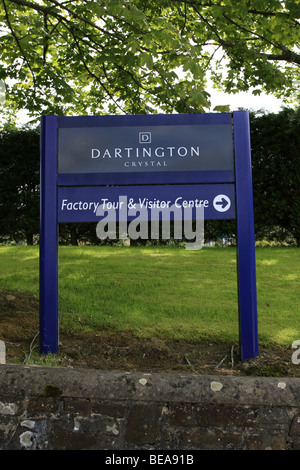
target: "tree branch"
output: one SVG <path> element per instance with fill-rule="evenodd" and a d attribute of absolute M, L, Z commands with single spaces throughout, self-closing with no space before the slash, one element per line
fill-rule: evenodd
<path fill-rule="evenodd" d="M 208 0 L 206 1 L 196 0 L 170 0 L 171 2 L 194 6 L 204 7 L 221 6 L 225 6 L 220 2 Z M 248 13 L 255 15 L 257 15 L 267 17 L 273 17 L 281 15 L 290 16 L 287 12 L 278 12 L 263 10 L 258 10 L 254 8 L 248 9 Z"/>
<path fill-rule="evenodd" d="M 114 98 L 113 96 L 105 85 L 96 74 L 91 71 L 88 66 L 82 53 L 78 40 L 71 30 L 70 31 L 76 44 L 78 50 L 84 67 L 90 76 L 98 83 L 99 83 L 109 97 L 115 104 L 120 110 L 122 112 L 126 114 L 125 110 L 124 110 Z"/>
<path fill-rule="evenodd" d="M 34 72 L 33 71 L 31 67 L 31 65 L 24 51 L 20 41 L 14 30 L 10 21 L 10 20 L 5 0 L 2 0 L 5 12 L 5 17 L 8 25 L 13 37 L 15 40 L 24 60 L 27 64 L 31 74 L 33 80 L 34 88 L 34 93 L 35 91 L 36 81 Z"/>
<path fill-rule="evenodd" d="M 48 26 L 47 17 L 47 13 L 44 13 L 44 24 L 45 30 L 47 34 L 46 34 L 44 47 L 43 52 L 43 63 L 45 66 L 46 62 L 46 58 L 49 45 L 48 39 L 49 35 Z"/>
<path fill-rule="evenodd" d="M 282 50 L 283 54 L 262 54 L 270 60 L 280 60 L 292 63 L 300 64 L 300 55 L 291 51 L 287 48 L 281 44 L 275 43 L 262 36 L 259 34 L 244 27 L 224 14 L 224 18 L 229 22 L 240 29 L 244 31 L 257 37 L 263 41 L 278 49 Z M 256 51 L 251 51 L 254 52 Z"/>
<path fill-rule="evenodd" d="M 47 7 L 31 2 L 27 0 L 8 0 L 9 2 L 17 4 L 23 6 L 27 7 L 45 14 L 45 13 L 56 18 L 60 21 L 68 21 L 61 14 L 54 10 L 55 7 L 58 7 L 65 11 L 70 15 L 95 29 L 99 31 L 105 35 L 111 36 L 119 40 L 123 40 L 123 37 L 117 33 L 115 34 L 102 28 L 93 22 L 79 15 L 75 12 L 69 8 L 60 3 L 55 0 L 50 0 L 54 5 Z"/>
<path fill-rule="evenodd" d="M 257 53 L 257 54 L 265 57 L 269 60 L 274 61 L 283 61 L 291 63 L 295 63 L 300 65 L 300 55 L 293 52 L 294 51 L 287 50 L 282 52 L 282 54 L 278 54 L 264 53 L 266 54 L 261 53 Z"/>
<path fill-rule="evenodd" d="M 52 7 L 47 7 L 25 0 L 7 0 L 11 3 L 13 3 L 18 4 L 22 6 L 26 6 L 30 8 L 44 13 L 44 12 L 46 13 L 50 11 Z"/>

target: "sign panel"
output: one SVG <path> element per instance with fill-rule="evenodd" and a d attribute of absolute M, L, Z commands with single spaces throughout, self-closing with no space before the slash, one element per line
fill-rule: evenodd
<path fill-rule="evenodd" d="M 139 220 L 149 220 L 162 220 L 164 216 L 168 220 L 182 220 L 188 217 L 192 220 L 196 218 L 196 208 L 204 207 L 204 219 L 235 219 L 235 197 L 233 184 L 218 185 L 192 185 L 136 186 L 124 187 L 120 186 L 110 187 L 68 187 L 58 188 L 58 222 L 99 222 L 97 211 L 101 206 L 106 213 L 115 212 L 117 221 L 121 217 L 125 220 L 131 221 L 140 213 Z M 192 210 L 184 210 L 188 208 Z"/>
<path fill-rule="evenodd" d="M 210 126 L 196 125 L 168 125 L 163 127 L 155 126 L 95 127 L 65 128 L 59 129 L 58 140 L 58 174 L 91 173 L 118 173 L 122 172 L 131 173 L 152 172 L 213 171 L 234 170 L 233 153 L 232 128 L 231 124 L 214 124 Z"/>
<path fill-rule="evenodd" d="M 185 212 L 183 217 L 193 217 L 198 207 L 204 208 L 204 219 L 236 219 L 238 299 L 241 360 L 258 356 L 257 312 L 254 228 L 249 116 L 245 110 L 232 113 L 222 113 L 179 115 L 93 116 L 66 117 L 43 116 L 41 122 L 41 182 L 40 245 L 40 348 L 42 353 L 55 353 L 58 349 L 58 222 L 99 222 L 97 213 L 99 206 L 109 212 L 116 209 L 116 220 L 130 220 L 142 214 L 147 220 L 167 217 L 176 221 L 176 212 L 180 211 L 179 220 L 182 220 L 182 211 L 186 208 L 191 208 L 193 212 Z M 121 201 L 123 211 L 119 211 Z"/>
<path fill-rule="evenodd" d="M 216 114 L 168 115 L 146 115 L 128 116 L 58 117 L 58 184 L 62 186 L 75 185 L 96 185 L 139 184 L 214 183 L 222 182 L 227 183 L 234 181 L 234 153 L 232 133 L 232 115 L 228 113 Z"/>

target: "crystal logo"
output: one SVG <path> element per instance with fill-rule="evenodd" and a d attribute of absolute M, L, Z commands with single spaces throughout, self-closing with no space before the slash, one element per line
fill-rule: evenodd
<path fill-rule="evenodd" d="M 139 143 L 142 144 L 150 144 L 151 142 L 151 132 L 139 132 Z"/>
<path fill-rule="evenodd" d="M 152 168 L 156 167 L 162 170 L 173 165 L 174 160 L 176 164 L 176 171 L 179 171 L 181 164 L 179 162 L 187 158 L 193 160 L 191 164 L 200 157 L 200 145 L 185 146 L 183 142 L 178 142 L 177 138 L 172 146 L 172 140 L 168 146 L 161 145 L 161 134 L 155 135 L 153 144 L 152 141 L 152 131 L 137 131 L 132 129 L 131 134 L 122 134 L 123 142 L 122 146 L 122 138 L 118 147 L 114 147 L 109 140 L 104 139 L 108 145 L 102 148 L 91 148 L 91 158 L 95 160 L 100 158 L 103 162 L 103 166 L 107 169 L 111 167 L 113 171 L 117 168 L 122 167 L 136 171 L 140 168 Z M 181 165 L 183 170 L 187 170 L 187 163 Z M 132 146 L 134 141 L 137 146 Z"/>

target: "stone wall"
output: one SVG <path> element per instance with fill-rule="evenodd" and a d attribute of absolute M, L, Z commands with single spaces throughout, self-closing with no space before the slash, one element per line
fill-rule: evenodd
<path fill-rule="evenodd" d="M 248 450 L 283 449 L 300 450 L 300 379 L 186 375 L 107 372 L 92 370 L 12 365 L 0 365 L 0 450 L 40 449 L 73 450 L 77 449 L 138 450 L 158 450 L 237 449 Z"/>

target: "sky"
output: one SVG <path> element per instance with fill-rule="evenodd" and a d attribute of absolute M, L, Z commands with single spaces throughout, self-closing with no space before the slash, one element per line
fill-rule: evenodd
<path fill-rule="evenodd" d="M 230 111 L 234 111 L 242 108 L 251 111 L 257 111 L 262 110 L 267 113 L 269 112 L 276 113 L 280 112 L 281 109 L 284 104 L 281 100 L 272 95 L 268 95 L 263 93 L 259 96 L 254 95 L 250 92 L 242 92 L 235 94 L 230 94 L 222 93 L 212 89 L 207 90 L 211 93 L 211 107 L 212 111 L 215 106 L 224 105 L 230 105 Z M 18 121 L 20 125 L 26 124 L 29 120 L 27 116 L 26 111 L 22 111 L 18 113 L 19 119 Z"/>
<path fill-rule="evenodd" d="M 243 108 L 250 111 L 255 111 L 264 110 L 265 112 L 269 112 L 278 113 L 281 109 L 283 105 L 282 101 L 274 96 L 263 93 L 259 96 L 253 94 L 249 92 L 242 92 L 235 94 L 228 94 L 212 91 L 211 92 L 212 109 L 218 105 L 230 105 L 230 111 L 236 110 L 239 108 Z"/>

